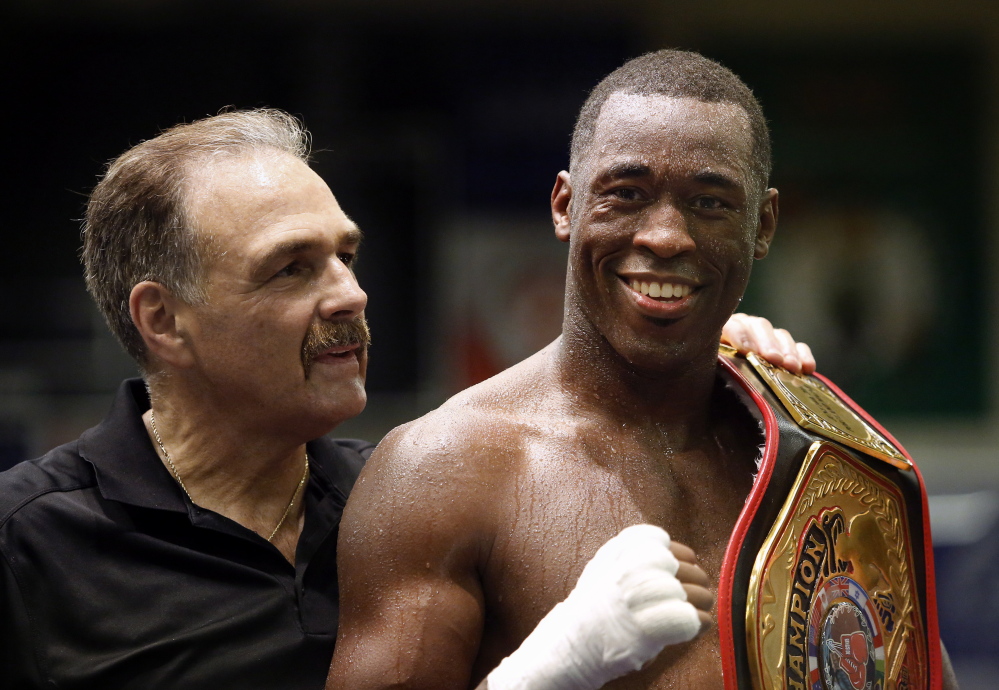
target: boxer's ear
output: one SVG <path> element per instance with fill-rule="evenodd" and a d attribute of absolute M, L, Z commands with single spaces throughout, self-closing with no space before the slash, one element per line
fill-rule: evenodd
<path fill-rule="evenodd" d="M 572 189 L 569 173 L 563 170 L 557 176 L 551 196 L 551 208 L 552 218 L 555 228 L 556 237 L 563 242 L 568 242 L 570 238 L 570 221 Z"/>
<path fill-rule="evenodd" d="M 130 315 L 135 326 L 146 344 L 148 360 L 158 360 L 178 368 L 184 368 L 193 364 L 193 357 L 184 334 L 179 313 L 188 305 L 176 297 L 166 286 L 154 281 L 142 281 L 134 286 L 129 297 Z"/>
<path fill-rule="evenodd" d="M 769 248 L 776 230 L 778 215 L 778 191 L 773 187 L 764 192 L 759 206 L 758 225 L 754 249 L 754 259 L 764 259 L 769 252 Z"/>

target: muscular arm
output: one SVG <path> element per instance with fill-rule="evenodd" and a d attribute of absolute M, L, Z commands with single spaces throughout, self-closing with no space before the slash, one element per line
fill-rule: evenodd
<path fill-rule="evenodd" d="M 516 475 L 516 454 L 483 449 L 485 428 L 464 423 L 455 427 L 465 439 L 459 440 L 441 424 L 420 422 L 390 434 L 372 457 L 352 495 L 340 530 L 339 555 L 341 606 L 340 631 L 326 688 L 466 688 L 500 657 L 479 658 L 486 607 L 481 582 L 495 534 L 493 506 L 503 504 L 508 477 Z M 690 548 L 673 543 L 658 526 L 631 526 L 603 545 L 585 567 L 569 597 L 549 612 L 526 641 L 491 674 L 491 685 L 503 690 L 528 687 L 549 690 L 595 690 L 611 679 L 639 668 L 668 644 L 688 641 L 707 624 L 714 598 Z"/>
<path fill-rule="evenodd" d="M 482 529 L 489 501 L 479 496 L 452 459 L 447 476 L 436 463 L 448 459 L 422 450 L 417 434 L 398 429 L 386 438 L 372 457 L 353 492 L 341 525 L 338 552 L 341 605 L 339 632 L 327 688 L 357 690 L 392 687 L 445 689 L 468 688 L 483 626 L 484 606 L 477 570 L 484 545 Z"/>

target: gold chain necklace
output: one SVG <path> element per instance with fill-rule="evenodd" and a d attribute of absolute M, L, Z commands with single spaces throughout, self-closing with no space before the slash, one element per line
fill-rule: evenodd
<path fill-rule="evenodd" d="M 172 474 L 191 503 L 196 505 L 163 443 L 155 423 L 155 414 L 150 408 L 150 425 L 157 444 L 165 459 Z M 305 465 L 303 474 L 292 496 L 290 501 L 280 519 L 266 540 L 270 542 L 284 523 L 292 508 L 308 477 L 308 455 L 306 451 L 305 458 Z"/>

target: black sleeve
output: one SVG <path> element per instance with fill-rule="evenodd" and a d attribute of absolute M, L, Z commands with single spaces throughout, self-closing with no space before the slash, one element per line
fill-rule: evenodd
<path fill-rule="evenodd" d="M 35 641 L 35 632 L 31 626 L 29 613 L 15 573 L 12 569 L 7 554 L 0 552 L 0 690 L 22 690 L 45 687 L 40 669 L 40 662 Z"/>
<path fill-rule="evenodd" d="M 356 439 L 336 439 L 336 444 L 342 448 L 351 450 L 361 456 L 364 461 L 368 459 L 377 445 L 366 440 Z"/>
<path fill-rule="evenodd" d="M 357 439 L 336 439 L 335 443 L 339 457 L 337 477 L 335 481 L 338 487 L 348 496 L 375 445 L 369 442 Z"/>
<path fill-rule="evenodd" d="M 328 474 L 335 487 L 342 493 L 345 499 L 349 495 L 358 477 L 375 445 L 367 441 L 355 439 L 339 439 L 326 436 L 310 442 L 314 455 L 323 458 L 322 467 Z"/>

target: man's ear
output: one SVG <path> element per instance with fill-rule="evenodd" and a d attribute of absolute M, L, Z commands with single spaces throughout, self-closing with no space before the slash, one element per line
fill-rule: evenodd
<path fill-rule="evenodd" d="M 129 298 L 129 307 L 132 320 L 143 339 L 150 359 L 154 358 L 178 368 L 185 368 L 193 364 L 193 356 L 190 350 L 177 313 L 186 305 L 182 301 L 177 299 L 170 290 L 160 283 L 152 281 L 144 281 L 134 285 Z"/>
<path fill-rule="evenodd" d="M 557 239 L 567 243 L 570 238 L 570 219 L 572 192 L 571 180 L 568 172 L 564 170 L 558 173 L 551 197 L 551 211 Z"/>
<path fill-rule="evenodd" d="M 776 229 L 778 217 L 778 191 L 774 188 L 769 188 L 763 194 L 759 209 L 759 221 L 754 250 L 754 259 L 762 259 L 766 257 Z"/>

